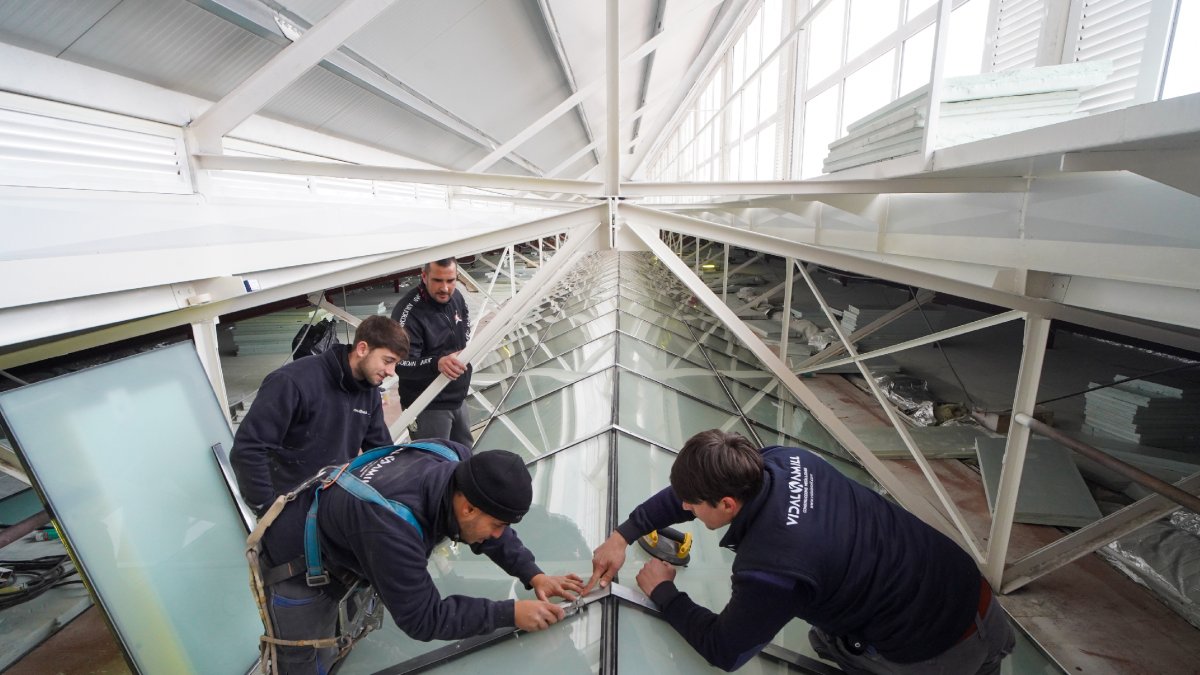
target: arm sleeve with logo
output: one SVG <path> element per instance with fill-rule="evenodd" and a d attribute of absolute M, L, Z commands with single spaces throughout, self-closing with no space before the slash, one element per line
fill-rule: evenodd
<path fill-rule="evenodd" d="M 410 342 L 408 355 L 397 363 L 395 370 L 397 377 L 402 380 L 432 381 L 438 374 L 437 355 L 424 355 L 426 325 L 425 326 L 413 303 L 407 305 L 398 305 L 393 311 L 392 318 L 404 326 Z"/>

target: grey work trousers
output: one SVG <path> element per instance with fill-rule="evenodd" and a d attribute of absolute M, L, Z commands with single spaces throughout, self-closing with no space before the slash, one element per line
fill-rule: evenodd
<path fill-rule="evenodd" d="M 855 654 L 847 650 L 842 641 L 814 627 L 809 632 L 810 642 L 820 656 L 835 662 L 847 673 L 853 675 L 994 675 L 999 673 L 1001 662 L 1015 647 L 1015 637 L 1007 617 L 993 597 L 983 617 L 976 616 L 977 628 L 975 633 L 931 659 L 914 663 L 897 663 L 888 660 L 869 647 L 862 654 Z"/>
<path fill-rule="evenodd" d="M 465 403 L 455 409 L 447 410 L 425 410 L 416 417 L 416 427 L 412 434 L 414 440 L 441 438 L 451 440 L 472 448 L 473 442 Z"/>
<path fill-rule="evenodd" d="M 277 639 L 302 640 L 335 637 L 337 629 L 338 605 L 340 599 L 331 586 L 340 586 L 336 584 L 313 588 L 308 586 L 303 574 L 277 583 L 267 588 L 268 608 Z M 278 661 L 275 668 L 282 675 L 327 675 L 336 661 L 338 649 L 334 648 L 315 649 L 311 647 L 299 647 L 277 646 Z"/>

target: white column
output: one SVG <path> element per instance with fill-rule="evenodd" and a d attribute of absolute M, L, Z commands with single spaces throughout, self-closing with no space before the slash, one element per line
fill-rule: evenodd
<path fill-rule="evenodd" d="M 228 397 L 224 381 L 219 357 L 218 340 L 216 329 L 219 319 L 215 317 L 191 323 L 195 347 L 223 414 L 232 429 L 232 420 L 230 414 Z"/>

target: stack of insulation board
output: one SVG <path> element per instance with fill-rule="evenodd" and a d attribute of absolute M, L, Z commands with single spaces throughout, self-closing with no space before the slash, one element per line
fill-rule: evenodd
<path fill-rule="evenodd" d="M 1085 398 L 1084 432 L 1153 447 L 1175 450 L 1192 451 L 1200 444 L 1200 417 L 1195 413 L 1200 405 L 1200 392 L 1155 382 L 1141 381 L 1129 381 L 1114 386 L 1087 392 Z M 1090 383 L 1089 387 L 1098 387 L 1097 383 Z M 1126 379 L 1119 375 L 1114 381 Z"/>
<path fill-rule="evenodd" d="M 896 318 L 885 326 L 858 341 L 859 346 L 874 348 L 896 344 L 928 335 L 941 329 L 944 312 L 943 308 L 933 305 L 927 305 Z M 860 307 L 851 304 L 843 312 L 841 319 L 842 330 L 848 335 L 861 328 L 869 325 L 884 315 L 894 310 L 894 307 Z"/>
<path fill-rule="evenodd" d="M 1104 82 L 1112 71 L 1111 61 L 1069 64 L 948 79 L 944 82 L 935 149 L 1074 119 L 1085 115 L 1076 111 L 1084 91 Z M 846 135 L 830 144 L 823 170 L 827 173 L 910 154 L 920 150 L 925 127 L 928 103 L 927 85 L 850 124 Z"/>

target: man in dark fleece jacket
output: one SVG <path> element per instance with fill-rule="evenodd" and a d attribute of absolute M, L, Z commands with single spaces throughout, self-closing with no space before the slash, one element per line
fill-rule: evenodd
<path fill-rule="evenodd" d="M 447 438 L 469 446 L 473 443 L 467 411 L 464 402 L 469 390 L 472 371 L 470 365 L 459 361 L 458 355 L 466 346 L 471 334 L 468 310 L 462 294 L 456 289 L 457 265 L 453 257 L 425 264 L 421 276 L 421 283 L 401 299 L 393 309 L 392 318 L 406 328 L 410 339 L 409 355 L 396 366 L 396 373 L 400 380 L 398 388 L 402 405 L 407 409 L 440 373 L 451 380 L 417 417 L 413 438 Z"/>
<path fill-rule="evenodd" d="M 346 579 L 363 578 L 375 589 L 398 627 L 411 637 L 422 641 L 459 639 L 513 626 L 528 631 L 541 630 L 563 618 L 563 609 L 545 600 L 552 596 L 574 599 L 583 586 L 578 575 L 548 576 L 536 565 L 534 557 L 508 525 L 520 521 L 532 502 L 532 480 L 520 457 L 501 449 L 473 454 L 467 447 L 449 440 L 431 439 L 420 443 L 435 443 L 451 450 L 458 461 L 422 449 L 403 447 L 353 470 L 353 474 L 384 497 L 409 508 L 420 530 L 391 510 L 358 498 L 335 484 L 320 492 L 317 525 L 323 563 L 332 580 L 326 586 L 308 587 L 303 571 L 304 521 L 314 495 L 308 489 L 287 506 L 262 539 L 268 568 L 291 562 L 298 573 L 268 586 L 269 608 L 279 638 L 297 640 L 331 637 L 335 631 L 338 601 L 345 592 Z M 436 546 L 447 538 L 468 544 L 473 553 L 485 555 L 536 594 L 538 600 L 494 600 L 456 595 L 441 597 L 428 570 L 428 558 Z M 326 673 L 336 657 L 335 649 L 279 648 L 282 673 Z"/>
<path fill-rule="evenodd" d="M 793 617 L 812 625 L 809 637 L 818 654 L 839 664 L 847 673 L 940 674 L 998 673 L 1001 661 L 1015 645 L 1012 631 L 972 559 L 951 540 L 896 505 L 839 473 L 835 468 L 806 449 L 774 446 L 758 451 L 742 436 L 713 429 L 691 437 L 673 463 L 669 486 L 639 506 L 594 553 L 593 574 L 586 588 L 611 581 L 625 560 L 625 547 L 647 532 L 697 518 L 711 530 L 729 525 L 720 545 L 735 551 L 731 600 L 718 615 L 698 605 L 674 585 L 675 569 L 663 561 L 650 560 L 637 575 L 638 586 L 661 608 L 667 621 L 711 664 L 729 671 L 737 669 L 762 649 Z"/>
<path fill-rule="evenodd" d="M 266 376 L 254 402 L 235 435 L 230 458 L 243 499 L 260 516 L 279 494 L 286 493 L 326 466 L 344 463 L 364 450 L 393 444 L 384 420 L 379 386 L 385 378 L 393 374 L 397 363 L 408 354 L 408 337 L 400 325 L 385 316 L 370 316 L 357 327 L 352 346 L 336 345 L 321 354 L 299 358 Z"/>

